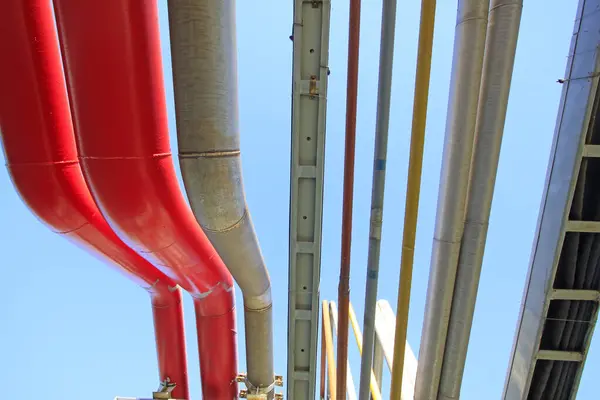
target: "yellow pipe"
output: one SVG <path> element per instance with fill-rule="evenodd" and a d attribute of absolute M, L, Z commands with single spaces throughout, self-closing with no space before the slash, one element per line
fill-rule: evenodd
<path fill-rule="evenodd" d="M 349 307 L 349 317 L 350 321 L 354 334 L 360 354 L 362 355 L 362 347 L 363 339 L 362 335 L 355 313 L 350 302 Z M 371 370 L 371 381 L 370 379 L 371 399 L 374 400 L 381 400 L 382 398 L 381 393 L 376 380 L 373 370 Z"/>
<path fill-rule="evenodd" d="M 321 352 L 320 375 L 320 400 L 326 400 L 326 376 L 327 372 L 326 357 L 327 347 L 326 349 L 325 332 L 325 328 L 324 324 L 321 324 Z"/>
<path fill-rule="evenodd" d="M 334 354 L 332 330 L 328 303 L 325 299 L 322 303 L 322 310 L 324 334 L 327 357 L 328 387 L 330 399 L 336 399 L 336 362 Z"/>
<path fill-rule="evenodd" d="M 403 372 L 412 276 L 421 179 L 423 154 L 431 64 L 436 2 L 435 0 L 422 0 L 420 28 L 417 61 L 410 154 L 406 196 L 400 276 L 394 346 L 394 353 L 392 369 L 391 400 L 401 400 Z"/>

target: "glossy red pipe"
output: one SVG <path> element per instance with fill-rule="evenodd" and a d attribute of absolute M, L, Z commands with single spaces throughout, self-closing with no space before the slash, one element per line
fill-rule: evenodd
<path fill-rule="evenodd" d="M 237 362 L 233 282 L 230 274 L 199 226 L 180 190 L 170 151 L 156 0 L 123 1 L 119 0 L 90 1 L 72 0 L 54 0 L 55 11 L 67 77 L 67 86 L 73 100 L 72 108 L 81 160 L 94 197 L 119 235 L 192 294 L 195 301 L 203 392 L 204 398 L 214 400 L 237 398 Z"/>
<path fill-rule="evenodd" d="M 168 378 L 177 385 L 173 393 L 176 398 L 189 399 L 181 292 L 174 282 L 121 241 L 105 220 L 95 204 L 81 171 L 78 158 L 51 4 L 48 0 L 2 0 L 0 4 L 0 52 L 3 56 L 0 65 L 0 130 L 8 168 L 13 181 L 23 200 L 38 217 L 54 231 L 111 261 L 131 279 L 147 290 L 151 295 L 161 380 Z"/>

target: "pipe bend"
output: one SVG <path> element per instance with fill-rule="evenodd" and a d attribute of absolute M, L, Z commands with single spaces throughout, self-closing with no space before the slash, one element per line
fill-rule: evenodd
<path fill-rule="evenodd" d="M 177 384 L 174 395 L 179 398 L 189 398 L 183 316 L 180 293 L 173 282 L 119 239 L 102 215 L 92 196 L 79 164 L 72 122 L 51 2 L 43 0 L 2 0 L 0 4 L 0 54 L 8 55 L 0 64 L 0 137 L 5 153 L 9 174 L 18 193 L 31 212 L 53 231 L 83 247 L 113 265 L 151 294 L 160 378 L 168 377 Z"/>
<path fill-rule="evenodd" d="M 244 297 L 248 382 L 255 387 L 270 387 L 274 381 L 273 371 L 272 302 L 269 275 L 262 256 L 245 198 L 240 157 L 240 139 L 239 135 L 235 13 L 235 0 L 177 0 L 168 3 L 175 104 L 180 168 L 189 202 L 196 219 L 240 287 Z"/>
<path fill-rule="evenodd" d="M 184 184 L 192 210 L 198 222 L 207 234 L 225 233 L 238 227 L 242 222 L 248 213 L 243 186 L 239 151 L 236 156 L 226 157 L 191 157 L 189 152 L 184 154 L 180 150 L 179 159 Z M 205 153 L 202 151 L 191 154 Z"/>
<path fill-rule="evenodd" d="M 134 1 L 107 0 L 102 2 L 84 2 L 77 0 L 54 0 L 55 11 L 68 79 L 67 86 L 74 101 L 72 107 L 81 159 L 87 179 L 97 202 L 120 236 L 128 242 L 195 297 L 196 322 L 200 356 L 203 397 L 212 400 L 229 400 L 237 395 L 237 385 L 234 380 L 237 370 L 233 282 L 231 275 L 198 224 L 181 193 L 171 156 L 168 128 L 156 0 Z"/>
<path fill-rule="evenodd" d="M 257 296 L 244 296 L 244 309 L 248 311 L 258 312 L 262 312 L 268 310 L 272 308 L 272 294 L 270 284 L 269 287 L 261 294 Z"/>

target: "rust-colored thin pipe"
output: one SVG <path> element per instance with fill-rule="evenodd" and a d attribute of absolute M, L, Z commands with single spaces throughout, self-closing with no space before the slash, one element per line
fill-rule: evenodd
<path fill-rule="evenodd" d="M 350 0 L 348 56 L 345 147 L 343 190 L 342 230 L 341 247 L 341 261 L 338 294 L 339 315 L 338 328 L 337 357 L 337 400 L 345 400 L 346 394 L 347 360 L 348 354 L 348 331 L 349 319 L 348 315 L 349 301 L 350 257 L 351 247 L 354 175 L 357 102 L 359 57 L 361 0 Z"/>

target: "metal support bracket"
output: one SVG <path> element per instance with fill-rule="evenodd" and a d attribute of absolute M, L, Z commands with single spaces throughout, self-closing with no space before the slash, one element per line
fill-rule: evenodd
<path fill-rule="evenodd" d="M 274 391 L 275 387 L 283 387 L 283 376 L 279 375 L 274 375 L 274 380 L 272 384 L 266 387 L 256 387 L 247 379 L 247 375 L 244 373 L 239 373 L 236 378 L 237 383 L 243 383 L 247 388 L 240 390 L 239 397 L 248 399 L 253 400 L 267 400 L 270 393 Z M 279 393 L 274 393 L 274 400 L 283 400 L 283 395 Z"/>
<path fill-rule="evenodd" d="M 170 381 L 170 378 L 167 377 L 164 381 L 161 382 L 157 391 L 153 392 L 153 400 L 161 400 L 165 399 L 174 400 L 171 395 L 176 386 L 176 383 Z"/>

